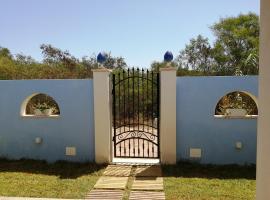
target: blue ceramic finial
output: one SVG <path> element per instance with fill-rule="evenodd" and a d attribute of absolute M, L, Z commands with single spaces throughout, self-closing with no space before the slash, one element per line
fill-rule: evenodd
<path fill-rule="evenodd" d="M 97 62 L 102 64 L 103 63 L 106 61 L 106 54 L 104 52 L 100 52 L 97 57 Z"/>
<path fill-rule="evenodd" d="M 173 59 L 173 55 L 171 51 L 166 51 L 166 53 L 164 55 L 164 61 L 167 62 L 171 62 Z"/>

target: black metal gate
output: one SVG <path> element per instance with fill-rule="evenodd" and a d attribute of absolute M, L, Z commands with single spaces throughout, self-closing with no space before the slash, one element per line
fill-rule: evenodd
<path fill-rule="evenodd" d="M 113 95 L 113 145 L 114 157 L 129 158 L 159 158 L 160 153 L 159 150 L 159 74 L 152 71 L 135 69 L 131 69 L 115 72 L 112 77 L 113 87 L 112 93 Z"/>

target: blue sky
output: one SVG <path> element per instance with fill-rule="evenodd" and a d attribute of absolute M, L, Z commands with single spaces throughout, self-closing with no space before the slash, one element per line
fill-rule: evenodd
<path fill-rule="evenodd" d="M 161 61 L 166 50 L 170 50 L 176 55 L 185 45 L 191 38 L 201 34 L 208 37 L 213 41 L 213 35 L 208 27 L 221 18 L 219 17 L 235 16 L 241 13 L 247 13 L 251 11 L 259 14 L 259 0 L 0 0 L 0 46 L 9 48 L 13 54 L 20 53 L 30 55 L 36 59 L 41 61 L 42 57 L 39 47 L 41 43 L 51 44 L 56 47 L 66 50 L 77 57 L 88 55 L 102 51 L 111 51 L 113 56 L 123 56 L 128 64 L 132 66 L 148 67 L 154 60 Z"/>

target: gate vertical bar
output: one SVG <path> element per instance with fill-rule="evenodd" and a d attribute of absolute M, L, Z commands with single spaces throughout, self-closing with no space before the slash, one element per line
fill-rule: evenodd
<path fill-rule="evenodd" d="M 122 84 L 118 84 L 118 122 L 119 120 L 118 125 L 118 130 L 120 134 L 122 132 L 121 121 L 121 96 L 120 94 L 121 92 L 120 93 L 121 89 L 120 85 Z M 118 76 L 118 83 L 119 83 L 121 79 L 121 75 L 119 71 Z M 121 152 L 121 147 L 122 143 L 119 143 L 119 147 L 120 157 L 122 153 Z"/>
<path fill-rule="evenodd" d="M 149 71 L 147 68 L 147 80 L 146 78 L 147 84 L 147 89 L 146 87 L 147 91 L 147 130 L 149 133 L 149 104 L 148 106 L 149 98 L 149 86 L 148 88 L 149 84 Z M 147 141 L 147 152 L 148 158 L 150 153 L 149 148 L 149 141 Z"/>
<path fill-rule="evenodd" d="M 130 76 L 130 70 L 128 67 L 128 76 L 127 74 L 128 78 L 128 97 L 127 95 L 128 99 L 128 117 L 129 131 L 130 133 L 130 96 L 129 92 L 130 90 L 129 91 L 130 84 L 130 80 L 129 82 Z M 129 149 L 128 147 L 129 151 L 129 158 L 130 156 L 130 150 L 131 146 L 130 143 L 130 139 L 129 141 Z"/>
<path fill-rule="evenodd" d="M 158 148 L 156 149 L 158 149 L 157 153 L 158 155 L 156 156 L 160 157 L 160 80 L 159 73 L 157 73 L 157 97 L 156 95 L 157 101 L 157 142 Z"/>
<path fill-rule="evenodd" d="M 151 92 L 152 98 L 152 110 L 151 115 L 152 129 L 152 134 L 154 134 L 154 73 L 152 70 L 152 77 L 151 75 L 152 82 L 151 80 L 152 84 Z M 154 146 L 155 145 L 151 144 L 152 148 L 152 157 L 154 154 Z"/>
<path fill-rule="evenodd" d="M 133 130 L 134 132 L 135 124 L 135 70 L 133 67 L 133 75 L 132 79 L 133 87 L 133 99 L 132 97 L 133 101 L 132 99 L 133 103 Z M 133 137 L 133 155 L 135 158 L 135 142 Z"/>
<path fill-rule="evenodd" d="M 144 134 L 144 122 L 145 124 L 144 117 L 144 109 L 145 111 L 144 104 L 145 106 L 144 102 L 144 98 L 145 100 L 144 95 L 144 69 L 142 69 L 142 120 L 143 132 Z M 143 144 L 142 142 L 142 152 L 144 158 L 144 140 L 142 140 Z"/>
<path fill-rule="evenodd" d="M 116 99 L 115 95 L 116 97 L 115 92 L 115 74 L 113 74 L 113 89 L 112 93 L 113 97 L 113 123 L 114 133 L 113 137 L 114 147 L 114 157 L 116 157 Z"/>
<path fill-rule="evenodd" d="M 140 127 L 140 118 L 139 120 L 140 116 L 140 106 L 139 108 L 140 104 L 140 98 L 139 100 L 140 96 L 139 94 L 140 86 L 139 88 L 140 73 L 139 68 L 137 68 L 137 74 L 138 72 L 137 79 L 137 85 L 138 93 L 137 91 L 138 97 L 137 95 L 138 99 L 137 106 L 138 114 L 137 118 L 138 122 L 137 121 L 138 125 L 138 133 L 139 135 Z M 139 143 L 139 137 L 137 137 L 137 142 L 138 148 L 137 153 L 138 151 L 138 158 L 140 154 Z"/>
<path fill-rule="evenodd" d="M 125 81 L 123 83 L 123 94 L 124 92 L 123 97 L 124 112 L 124 119 L 123 124 L 124 122 L 124 133 L 126 129 L 126 127 L 125 129 L 126 123 L 125 124 L 126 120 L 126 106 L 125 102 L 126 104 L 125 99 L 126 94 L 125 89 Z M 124 156 L 126 156 L 126 142 L 124 139 Z M 123 80 L 125 80 L 125 74 L 125 70 L 123 70 Z"/>

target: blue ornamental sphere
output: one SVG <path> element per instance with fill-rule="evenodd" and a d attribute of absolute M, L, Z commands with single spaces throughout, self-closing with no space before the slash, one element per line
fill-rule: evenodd
<path fill-rule="evenodd" d="M 173 60 L 173 56 L 172 52 L 168 51 L 164 54 L 164 60 L 165 62 L 169 62 Z"/>
<path fill-rule="evenodd" d="M 100 52 L 97 57 L 97 62 L 100 63 L 104 63 L 106 60 L 106 54 L 104 52 Z"/>

